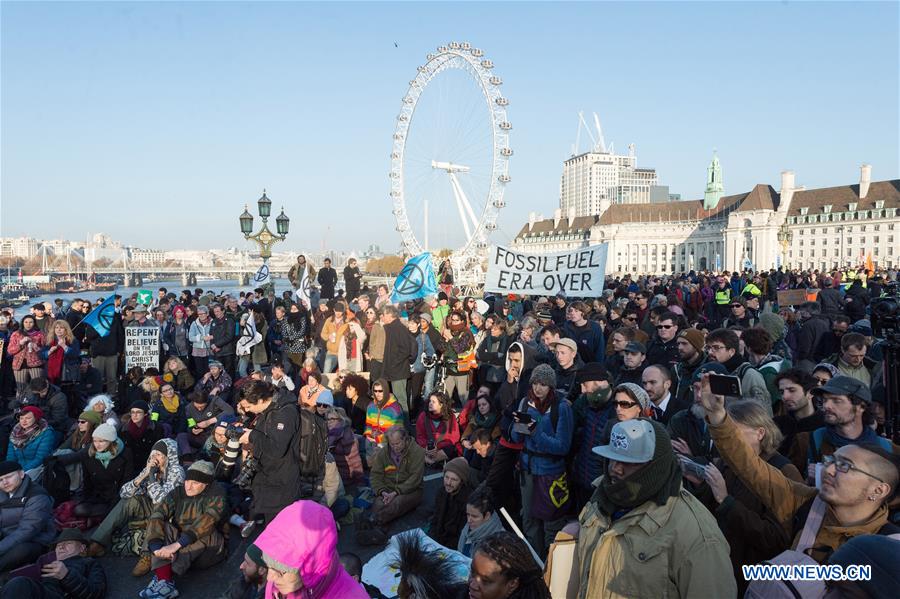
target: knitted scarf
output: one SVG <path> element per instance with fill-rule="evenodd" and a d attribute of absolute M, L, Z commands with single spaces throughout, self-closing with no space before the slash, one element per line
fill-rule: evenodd
<path fill-rule="evenodd" d="M 133 438 L 138 439 L 142 438 L 149 425 L 148 420 L 150 419 L 146 417 L 142 420 L 140 425 L 135 425 L 134 421 L 128 420 L 127 427 L 129 432 Z"/>
<path fill-rule="evenodd" d="M 30 428 L 24 428 L 18 423 L 14 426 L 10 435 L 10 441 L 14 447 L 21 449 L 48 428 L 48 422 L 43 418 L 35 422 Z"/>
<path fill-rule="evenodd" d="M 486 415 L 481 414 L 476 408 L 474 416 L 475 429 L 493 429 L 498 419 L 499 415 L 494 412 L 490 412 Z"/>
<path fill-rule="evenodd" d="M 167 398 L 164 394 L 160 394 L 160 400 L 164 408 L 170 413 L 175 413 L 178 411 L 180 403 L 180 399 L 177 393 L 173 394 L 171 398 Z"/>
<path fill-rule="evenodd" d="M 640 469 L 622 480 L 614 480 L 608 475 L 604 476 L 594 494 L 592 499 L 604 513 L 610 516 L 619 511 L 633 509 L 651 500 L 658 505 L 664 505 L 667 500 L 680 492 L 683 474 L 672 449 L 670 437 L 660 423 L 652 422 L 656 437 L 654 456 Z"/>

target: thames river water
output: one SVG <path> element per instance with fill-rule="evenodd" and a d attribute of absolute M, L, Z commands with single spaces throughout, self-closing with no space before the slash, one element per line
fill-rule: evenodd
<path fill-rule="evenodd" d="M 83 291 L 72 293 L 51 293 L 31 298 L 26 304 L 15 309 L 15 313 L 18 318 L 29 312 L 31 306 L 39 302 L 49 301 L 52 305 L 56 298 L 62 298 L 66 306 L 75 298 L 90 300 L 92 303 L 99 298 L 105 298 L 114 293 L 126 297 L 141 290 L 150 290 L 154 292 L 154 297 L 159 288 L 164 287 L 170 292 L 179 296 L 182 289 L 188 288 L 192 289 L 201 288 L 205 291 L 212 290 L 217 294 L 230 293 L 235 295 L 242 291 L 252 291 L 253 285 L 240 286 L 237 280 L 199 280 L 195 286 L 189 287 L 183 286 L 180 280 L 163 280 L 146 283 L 139 287 L 118 287 L 114 290 L 100 291 Z M 277 294 L 292 288 L 286 279 L 274 279 Z"/>

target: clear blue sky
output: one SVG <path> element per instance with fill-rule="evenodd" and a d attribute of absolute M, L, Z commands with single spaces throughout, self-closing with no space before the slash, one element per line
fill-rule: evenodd
<path fill-rule="evenodd" d="M 634 141 L 640 165 L 656 167 L 661 181 L 686 199 L 702 198 L 706 167 L 715 146 L 724 168 L 726 193 L 738 193 L 761 181 L 778 187 L 780 170 L 795 169 L 798 183 L 810 188 L 855 183 L 860 162 L 871 162 L 875 181 L 898 177 L 898 22 L 897 2 L 384 4 L 378 3 L 2 3 L 2 213 L 2 235 L 81 239 L 89 232 L 102 231 L 133 245 L 167 248 L 245 247 L 238 234 L 237 215 L 266 187 L 277 211 L 283 203 L 292 221 L 292 236 L 277 249 L 319 248 L 327 226 L 329 247 L 353 250 L 374 241 L 389 250 L 397 247 L 388 192 L 390 140 L 402 96 L 426 54 L 450 40 L 466 40 L 486 51 L 504 80 L 515 153 L 498 242 L 513 236 L 532 210 L 550 215 L 557 205 L 561 166 L 575 140 L 578 110 L 599 112 L 607 138 L 621 150 Z"/>

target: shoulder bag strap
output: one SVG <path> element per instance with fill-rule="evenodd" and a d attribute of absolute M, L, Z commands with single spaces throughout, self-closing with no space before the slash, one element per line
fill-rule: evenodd
<path fill-rule="evenodd" d="M 811 508 L 808 514 L 797 546 L 796 551 L 804 553 L 813 546 L 814 542 L 822 523 L 827 506 L 820 496 L 816 495 Z"/>

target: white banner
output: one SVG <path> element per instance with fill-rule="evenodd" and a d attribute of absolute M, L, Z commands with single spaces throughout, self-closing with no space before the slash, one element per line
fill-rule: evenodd
<path fill-rule="evenodd" d="M 504 247 L 499 246 L 492 248 L 489 254 L 488 270 L 486 276 L 484 291 L 548 296 L 563 292 L 570 297 L 598 297 L 602 294 L 605 276 L 608 243 L 580 248 L 567 252 L 540 254 L 526 254 L 512 251 Z"/>
<path fill-rule="evenodd" d="M 136 365 L 144 369 L 150 367 L 159 368 L 160 347 L 159 328 L 155 326 L 148 326 L 144 327 L 125 327 L 125 341 L 126 371 Z"/>
<path fill-rule="evenodd" d="M 271 279 L 269 266 L 265 263 L 263 263 L 256 272 L 253 278 L 253 284 L 257 287 L 261 287 L 270 283 Z"/>

